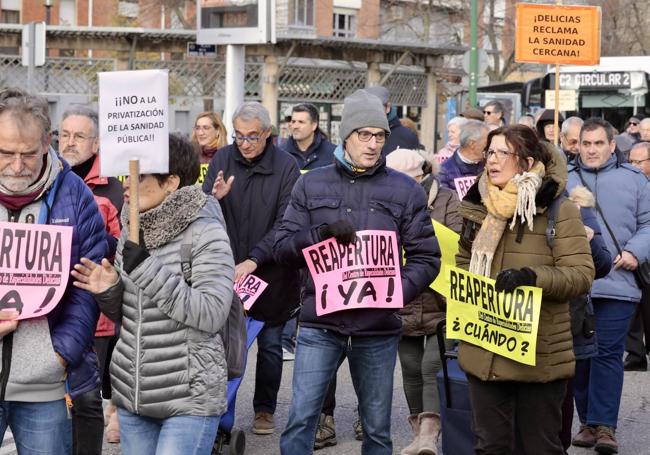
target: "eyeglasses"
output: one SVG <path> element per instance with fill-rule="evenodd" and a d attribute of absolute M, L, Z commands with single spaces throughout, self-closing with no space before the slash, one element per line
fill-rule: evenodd
<path fill-rule="evenodd" d="M 194 127 L 194 131 L 202 131 L 206 132 L 215 129 L 212 125 L 208 125 L 200 126 L 198 125 Z"/>
<path fill-rule="evenodd" d="M 356 130 L 359 140 L 363 142 L 369 142 L 373 136 L 377 143 L 384 143 L 388 135 L 385 131 L 381 131 L 376 133 L 371 133 L 370 131 L 362 130 Z"/>
<path fill-rule="evenodd" d="M 42 157 L 44 155 L 40 151 L 27 153 L 13 153 L 1 151 L 0 154 L 0 160 L 4 162 L 13 162 L 17 158 L 23 162 L 28 163 L 34 163 L 37 159 Z"/>
<path fill-rule="evenodd" d="M 59 135 L 59 141 L 64 143 L 68 143 L 70 139 L 71 138 L 72 138 L 74 143 L 76 143 L 81 144 L 90 139 L 94 139 L 96 137 L 94 136 L 85 136 L 81 134 L 75 133 L 71 135 L 68 133 L 64 132 Z"/>
<path fill-rule="evenodd" d="M 629 122 L 629 124 L 635 126 L 639 125 L 639 122 Z"/>
<path fill-rule="evenodd" d="M 650 161 L 650 158 L 646 159 L 640 160 L 629 160 L 629 163 L 636 166 L 636 165 L 640 165 L 644 162 L 646 161 Z"/>
<path fill-rule="evenodd" d="M 233 133 L 232 138 L 238 145 L 242 145 L 246 141 L 250 143 L 248 144 L 254 145 L 258 143 L 262 138 L 261 136 L 245 136 L 234 134 Z"/>
<path fill-rule="evenodd" d="M 488 159 L 493 156 L 496 156 L 497 161 L 502 161 L 506 159 L 511 155 L 515 156 L 518 155 L 514 152 L 499 150 L 490 149 L 488 150 L 483 152 L 482 154 L 484 159 Z"/>

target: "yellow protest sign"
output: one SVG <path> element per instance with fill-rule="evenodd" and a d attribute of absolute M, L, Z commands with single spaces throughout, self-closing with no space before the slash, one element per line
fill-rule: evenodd
<path fill-rule="evenodd" d="M 451 339 L 459 339 L 478 346 L 514 361 L 529 365 L 535 365 L 537 334 L 541 307 L 542 289 L 534 287 L 518 287 L 512 293 L 498 292 L 494 288 L 495 280 L 471 273 L 456 267 L 445 266 L 444 272 L 450 284 L 447 300 L 447 324 L 446 336 Z"/>
<path fill-rule="evenodd" d="M 449 283 L 444 272 L 446 266 L 456 266 L 455 256 L 458 252 L 459 234 L 440 223 L 432 219 L 432 222 L 436 237 L 438 241 L 441 252 L 441 265 L 440 272 L 436 278 L 430 286 L 430 288 L 446 297 L 449 292 Z"/>
<path fill-rule="evenodd" d="M 600 50 L 601 12 L 599 7 L 577 5 L 558 5 L 523 3 L 516 3 L 515 55 L 515 61 L 554 64 L 581 65 L 598 65 L 600 60 Z"/>

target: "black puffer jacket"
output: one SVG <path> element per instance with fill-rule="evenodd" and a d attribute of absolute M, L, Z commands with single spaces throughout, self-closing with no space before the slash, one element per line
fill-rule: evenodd
<path fill-rule="evenodd" d="M 274 262 L 272 250 L 276 231 L 280 224 L 291 195 L 291 191 L 300 174 L 294 158 L 274 145 L 268 140 L 264 152 L 256 159 L 250 162 L 243 157 L 235 144 L 223 147 L 211 160 L 202 190 L 210 195 L 217 173 L 222 169 L 225 179 L 233 175 L 235 179 L 231 191 L 220 201 L 236 265 L 250 257 L 254 258 L 258 263 L 258 267 L 254 274 L 270 284 L 248 313 L 255 319 L 271 323 L 281 323 L 291 318 L 293 312 L 299 304 L 299 282 L 297 270 L 280 266 Z"/>

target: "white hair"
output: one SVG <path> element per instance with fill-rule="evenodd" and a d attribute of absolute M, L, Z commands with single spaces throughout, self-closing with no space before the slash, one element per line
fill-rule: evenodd
<path fill-rule="evenodd" d="M 584 125 L 584 120 L 579 117 L 575 116 L 571 116 L 566 119 L 562 124 L 561 129 L 561 133 L 566 135 L 571 127 L 577 127 L 582 128 L 583 123 Z"/>

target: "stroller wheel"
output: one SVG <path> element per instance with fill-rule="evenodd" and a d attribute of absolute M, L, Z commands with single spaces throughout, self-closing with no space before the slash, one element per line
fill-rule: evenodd
<path fill-rule="evenodd" d="M 243 455 L 245 452 L 246 444 L 246 440 L 245 433 L 240 430 L 232 430 L 230 434 L 229 451 L 229 455 Z"/>

